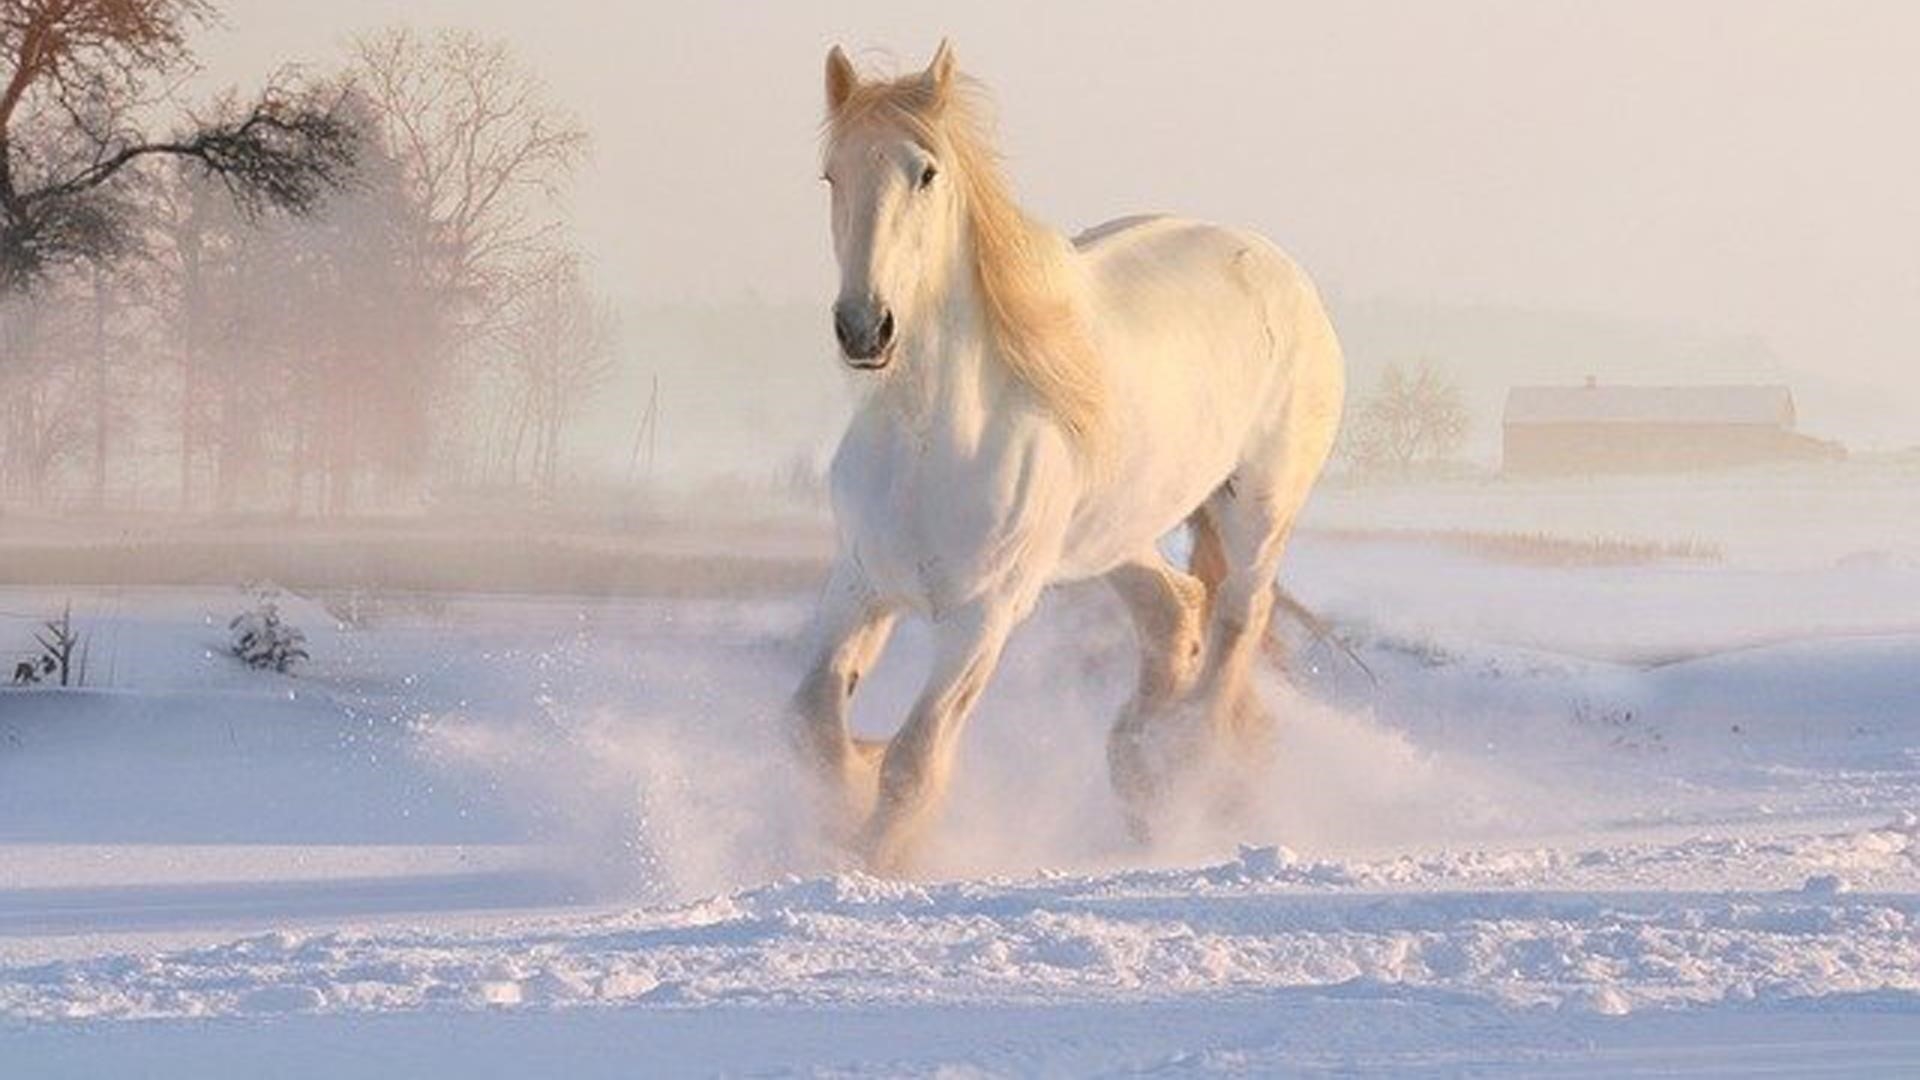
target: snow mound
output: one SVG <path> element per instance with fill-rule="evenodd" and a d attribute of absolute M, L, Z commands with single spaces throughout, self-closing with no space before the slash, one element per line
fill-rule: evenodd
<path fill-rule="evenodd" d="M 701 1003 L 820 1005 L 1171 1001 L 1197 992 L 1228 996 L 1308 989 L 1389 999 L 1443 993 L 1510 1007 L 1548 1007 L 1611 1015 L 1649 1008 L 1877 993 L 1920 1012 L 1920 900 L 1827 890 L 1647 894 L 1531 891 L 1383 890 L 1372 884 L 1402 873 L 1390 865 L 1311 863 L 1274 848 L 1249 847 L 1234 860 L 1204 867 L 1006 881 L 908 885 L 855 875 L 790 880 L 676 907 L 506 921 L 472 931 L 280 932 L 159 954 L 123 954 L 0 969 L 0 1016 L 19 1021 L 409 1010 L 550 1009 L 612 1002 L 640 1006 Z"/>

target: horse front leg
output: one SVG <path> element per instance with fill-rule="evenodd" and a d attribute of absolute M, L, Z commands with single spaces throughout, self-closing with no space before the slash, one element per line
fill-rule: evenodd
<path fill-rule="evenodd" d="M 876 771 L 883 743 L 853 739 L 847 722 L 852 698 L 862 678 L 879 658 L 896 620 L 896 610 L 880 601 L 850 565 L 843 562 L 833 573 L 822 600 L 817 619 L 815 654 L 790 704 L 791 734 L 798 750 L 821 783 L 830 831 L 842 842 L 850 840 L 859 821 L 869 814 L 874 801 Z"/>
<path fill-rule="evenodd" d="M 935 655 L 928 679 L 907 721 L 887 747 L 880 768 L 877 803 L 859 845 L 872 872 L 895 876 L 907 872 L 949 786 L 953 761 L 963 725 L 995 670 L 1008 633 L 1016 621 L 1013 605 L 977 603 L 952 613 L 936 623 Z"/>

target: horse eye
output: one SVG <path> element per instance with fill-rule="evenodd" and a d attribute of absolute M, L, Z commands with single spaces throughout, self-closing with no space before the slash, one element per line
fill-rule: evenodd
<path fill-rule="evenodd" d="M 938 174 L 937 168 L 930 164 L 925 166 L 919 177 L 918 184 L 918 188 L 923 190 L 929 187 Z"/>

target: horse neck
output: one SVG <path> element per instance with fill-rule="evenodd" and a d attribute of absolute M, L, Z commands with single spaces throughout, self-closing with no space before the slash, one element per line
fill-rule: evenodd
<path fill-rule="evenodd" d="M 1016 404 L 1015 398 L 1024 392 L 1000 358 L 976 281 L 969 239 L 961 248 L 947 274 L 945 293 L 934 300 L 900 344 L 902 368 L 884 389 L 899 420 L 923 436 L 922 444 L 966 453 L 974 449 L 991 418 Z"/>

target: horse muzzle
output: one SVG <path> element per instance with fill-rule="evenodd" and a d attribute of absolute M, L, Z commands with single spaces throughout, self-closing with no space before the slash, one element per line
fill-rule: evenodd
<path fill-rule="evenodd" d="M 848 366 L 862 370 L 878 370 L 887 366 L 891 359 L 895 335 L 895 322 L 892 312 L 886 306 L 875 303 L 851 303 L 843 301 L 834 306 L 835 332 Z"/>

